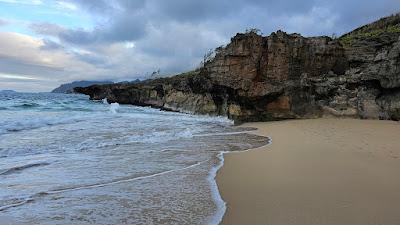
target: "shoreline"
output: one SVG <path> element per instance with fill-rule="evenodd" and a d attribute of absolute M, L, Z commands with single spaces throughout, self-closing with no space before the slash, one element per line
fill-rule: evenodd
<path fill-rule="evenodd" d="M 217 180 L 217 176 L 219 171 L 224 165 L 225 160 L 224 155 L 227 154 L 241 153 L 254 150 L 268 146 L 272 143 L 272 138 L 268 136 L 256 135 L 264 137 L 268 139 L 268 143 L 260 147 L 237 151 L 221 151 L 216 155 L 219 163 L 215 166 L 211 168 L 207 177 L 208 182 L 209 182 L 212 194 L 212 198 L 217 208 L 215 214 L 211 216 L 208 220 L 208 225 L 217 225 L 221 223 L 226 212 L 227 204 L 222 197 L 219 188 Z M 249 128 L 254 128 L 254 130 L 247 131 L 241 132 L 233 132 L 228 134 L 244 133 L 248 133 L 252 134 L 258 128 L 243 126 Z"/>
<path fill-rule="evenodd" d="M 224 155 L 224 165 L 217 173 L 216 180 L 220 194 L 227 205 L 227 209 L 220 224 L 269 224 L 280 225 L 339 224 L 344 225 L 391 224 L 396 225 L 400 219 L 400 193 L 395 190 L 400 190 L 400 178 L 397 173 L 400 169 L 400 123 L 393 121 L 363 120 L 351 119 L 331 119 L 324 118 L 318 119 L 247 123 L 240 126 L 258 128 L 248 133 L 269 137 L 273 139 L 273 143 L 261 147 Z"/>
<path fill-rule="evenodd" d="M 218 158 L 218 163 L 216 166 L 212 167 L 208 174 L 207 178 L 206 178 L 209 183 L 211 191 L 211 196 L 213 201 L 216 206 L 216 212 L 206 221 L 208 221 L 207 225 L 216 225 L 220 224 L 226 212 L 226 203 L 222 198 L 217 182 L 216 177 L 218 173 L 219 170 L 223 167 L 224 163 L 224 155 L 227 151 L 222 151 L 215 156 Z"/>

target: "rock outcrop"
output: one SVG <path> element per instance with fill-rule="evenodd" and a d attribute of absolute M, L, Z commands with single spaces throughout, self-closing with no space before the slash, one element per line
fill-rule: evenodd
<path fill-rule="evenodd" d="M 394 15 L 365 26 L 336 39 L 325 37 L 304 37 L 298 34 L 289 34 L 279 31 L 265 37 L 252 32 L 236 35 L 226 47 L 217 48 L 214 58 L 204 63 L 203 67 L 198 70 L 172 77 L 145 81 L 135 84 L 96 85 L 84 88 L 75 88 L 77 92 L 90 95 L 91 99 L 107 99 L 112 102 L 154 107 L 174 111 L 216 115 L 225 115 L 237 121 L 259 121 L 328 116 L 400 120 L 400 15 Z"/>

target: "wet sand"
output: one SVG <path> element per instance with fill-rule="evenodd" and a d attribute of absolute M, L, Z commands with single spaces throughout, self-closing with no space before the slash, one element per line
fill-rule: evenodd
<path fill-rule="evenodd" d="M 342 119 L 314 119 L 259 123 L 248 123 L 244 125 L 259 128 L 253 133 L 272 137 L 272 144 L 246 152 L 225 154 L 225 164 L 218 173 L 217 180 L 221 196 L 227 203 L 227 210 L 221 224 L 283 225 L 400 225 L 400 123 L 392 121 L 381 121 Z"/>

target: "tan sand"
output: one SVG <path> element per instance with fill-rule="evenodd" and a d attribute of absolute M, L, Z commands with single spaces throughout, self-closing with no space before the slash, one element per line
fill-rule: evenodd
<path fill-rule="evenodd" d="M 272 137 L 272 144 L 246 152 L 225 154 L 225 164 L 218 173 L 217 180 L 222 197 L 227 203 L 227 211 L 221 224 L 262 225 L 400 225 L 400 123 L 391 121 L 380 121 L 341 119 L 317 119 L 313 120 L 301 120 L 261 123 L 249 123 L 244 125 L 260 129 L 254 133 Z"/>

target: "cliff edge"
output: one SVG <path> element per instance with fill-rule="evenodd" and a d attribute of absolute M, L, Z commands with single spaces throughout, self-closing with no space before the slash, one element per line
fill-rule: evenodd
<path fill-rule="evenodd" d="M 265 37 L 253 32 L 235 35 L 227 46 L 216 49 L 215 57 L 205 62 L 203 67 L 198 70 L 171 77 L 145 81 L 135 84 L 96 85 L 83 88 L 75 88 L 76 92 L 90 95 L 91 99 L 107 99 L 112 102 L 154 107 L 174 111 L 226 116 L 240 122 L 249 121 L 261 121 L 328 116 L 400 120 L 400 13 L 359 28 L 339 38 L 321 37 L 304 37 L 298 34 L 288 34 L 279 30 Z"/>

